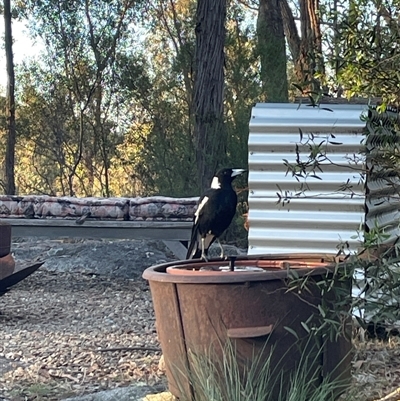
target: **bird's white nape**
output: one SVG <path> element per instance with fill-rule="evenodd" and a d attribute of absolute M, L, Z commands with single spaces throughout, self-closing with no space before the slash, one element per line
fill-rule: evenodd
<path fill-rule="evenodd" d="M 235 177 L 241 174 L 246 170 L 243 169 L 232 169 L 232 172 L 231 177 Z"/>
<path fill-rule="evenodd" d="M 218 178 L 218 177 L 214 176 L 216 177 L 213 177 L 211 184 L 211 188 L 214 189 L 219 189 L 221 188 L 221 184 Z"/>

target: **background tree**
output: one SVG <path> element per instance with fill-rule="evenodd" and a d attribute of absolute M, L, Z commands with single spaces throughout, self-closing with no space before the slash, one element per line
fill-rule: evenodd
<path fill-rule="evenodd" d="M 400 92 L 398 83 L 400 78 L 400 72 L 397 67 L 400 59 L 400 51 L 397 45 L 400 39 L 400 2 L 396 0 L 389 0 L 384 2 L 377 0 L 368 2 L 362 1 L 351 1 L 351 6 L 340 22 L 339 29 L 342 51 L 341 57 L 339 58 L 340 66 L 338 74 L 341 83 L 349 96 L 377 97 L 382 96 L 386 104 L 391 103 L 397 105 L 400 101 Z"/>
<path fill-rule="evenodd" d="M 43 41 L 46 46 L 36 60 L 27 60 L 16 68 L 16 127 L 17 131 L 15 177 L 18 193 L 74 194 L 78 196 L 148 195 L 185 196 L 199 195 L 200 187 L 208 186 L 210 177 L 219 166 L 225 164 L 246 167 L 248 126 L 252 105 L 266 99 L 277 101 L 285 100 L 285 85 L 291 82 L 303 84 L 306 90 L 324 88 L 328 82 L 335 96 L 339 87 L 344 95 L 382 95 L 396 99 L 397 58 L 398 0 L 367 2 L 363 0 L 343 0 L 311 2 L 304 0 L 233 0 L 226 4 L 221 1 L 207 5 L 213 8 L 210 17 L 202 7 L 207 2 L 194 0 L 156 0 L 149 2 L 126 0 L 67 2 L 59 0 L 46 0 L 39 2 L 15 3 L 24 6 L 20 14 L 30 21 L 31 33 Z M 276 54 L 269 50 L 260 58 L 260 45 L 265 39 L 278 41 L 280 49 Z M 285 37 L 290 51 L 286 54 L 281 30 L 272 30 L 274 23 L 264 24 L 272 15 L 275 22 L 282 18 Z M 271 81 L 282 85 L 268 87 L 266 73 L 280 73 Z M 0 141 L 4 153 L 7 135 L 1 130 Z M 260 36 L 262 25 L 268 31 Z M 288 79 L 284 78 L 286 61 Z"/>
<path fill-rule="evenodd" d="M 280 102 L 288 102 L 288 96 L 287 61 L 285 46 L 286 47 L 283 25 L 282 15 L 280 9 L 280 0 L 260 0 L 257 22 L 257 28 L 258 50 L 260 58 L 260 77 L 262 82 L 263 96 L 259 101 Z"/>
<path fill-rule="evenodd" d="M 260 83 L 260 73 L 255 26 L 248 23 L 249 15 L 254 22 L 257 17 L 258 7 L 249 8 L 240 1 L 230 3 L 228 10 L 227 27 L 227 36 L 225 46 L 225 86 L 224 90 L 225 110 L 225 124 L 227 135 L 227 156 L 231 165 L 246 167 L 248 158 L 248 149 L 247 145 L 248 139 L 249 121 L 252 107 L 263 98 L 263 89 Z"/>
<path fill-rule="evenodd" d="M 136 2 L 128 0 L 123 1 L 93 2 L 68 3 L 58 0 L 50 0 L 43 2 L 33 2 L 28 4 L 29 18 L 42 21 L 34 25 L 35 33 L 43 39 L 46 44 L 47 58 L 43 59 L 47 66 L 47 88 L 43 90 L 43 95 L 50 92 L 56 97 L 59 90 L 63 96 L 67 95 L 68 103 L 64 121 L 72 121 L 68 126 L 68 136 L 65 129 L 58 131 L 56 142 L 64 155 L 60 158 L 64 164 L 61 169 L 67 180 L 63 187 L 71 196 L 83 190 L 87 196 L 100 192 L 104 196 L 110 196 L 111 192 L 109 180 L 110 160 L 115 153 L 115 147 L 118 143 L 119 139 L 116 133 L 117 120 L 114 113 L 122 106 L 120 100 L 116 98 L 117 94 L 115 64 L 119 43 L 128 32 L 128 25 L 132 23 L 135 13 Z M 55 153 L 60 153 L 60 149 L 55 149 Z M 75 184 L 75 180 L 79 180 L 79 184 Z"/>
<path fill-rule="evenodd" d="M 325 69 L 322 48 L 322 44 L 321 21 L 320 17 L 322 10 L 318 0 L 298 0 L 298 9 L 300 24 L 300 34 L 298 30 L 293 11 L 287 0 L 281 0 L 280 4 L 284 30 L 287 41 L 292 57 L 295 75 L 298 83 L 302 85 L 305 89 L 319 90 L 321 86 L 320 80 L 324 73 Z"/>
<path fill-rule="evenodd" d="M 224 163 L 226 152 L 226 135 L 223 116 L 224 68 L 225 24 L 226 14 L 226 0 L 198 0 L 196 15 L 196 38 L 194 98 L 193 105 L 195 120 L 194 141 L 195 145 L 197 174 L 200 189 L 203 190 L 209 186 L 212 177 L 220 163 Z"/>
<path fill-rule="evenodd" d="M 4 8 L 4 25 L 5 33 L 4 38 L 6 58 L 7 79 L 5 108 L 7 137 L 6 141 L 5 164 L 5 181 L 4 188 L 6 193 L 12 195 L 16 194 L 15 180 L 15 176 L 14 172 L 15 168 L 15 154 L 16 138 L 15 115 L 15 79 L 13 55 L 12 21 L 11 4 L 10 0 L 4 0 L 3 4 Z"/>
<path fill-rule="evenodd" d="M 133 178 L 141 192 L 146 194 L 161 193 L 176 196 L 196 195 L 196 167 L 193 142 L 194 119 L 192 115 L 194 50 L 195 46 L 194 20 L 196 1 L 178 0 L 171 1 L 159 0 L 148 6 L 143 18 L 150 23 L 145 25 L 147 29 L 143 46 L 146 50 L 146 55 L 140 56 L 140 62 L 131 57 L 120 58 L 121 84 L 124 88 L 123 95 L 129 99 L 134 107 L 131 111 L 135 113 L 135 121 L 128 130 L 125 136 L 128 146 L 124 143 L 119 148 L 121 159 L 120 169 L 124 169 Z M 132 146 L 135 142 L 138 146 Z"/>

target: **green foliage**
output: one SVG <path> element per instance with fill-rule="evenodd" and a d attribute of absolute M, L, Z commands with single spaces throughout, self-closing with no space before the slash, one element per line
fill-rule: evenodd
<path fill-rule="evenodd" d="M 301 323 L 305 331 L 309 334 L 326 340 L 336 342 L 340 337 L 351 338 L 351 327 L 353 308 L 355 304 L 351 292 L 351 286 L 356 265 L 347 259 L 344 263 L 332 262 L 332 267 L 325 272 L 318 281 L 311 275 L 298 276 L 295 270 L 289 272 L 290 276 L 288 283 L 288 291 L 296 293 L 300 300 L 312 294 L 312 289 L 317 287 L 321 297 L 321 302 L 315 310 L 315 314 L 311 315 L 307 321 Z"/>
<path fill-rule="evenodd" d="M 226 51 L 226 65 L 225 78 L 226 82 L 225 91 L 225 119 L 227 135 L 227 155 L 229 162 L 232 166 L 238 166 L 246 168 L 248 156 L 248 149 L 247 145 L 249 128 L 249 123 L 252 107 L 255 103 L 260 101 L 262 90 L 259 83 L 259 70 L 254 28 L 246 22 L 244 9 L 238 5 L 233 3 L 228 14 L 229 21 L 227 25 Z"/>
<path fill-rule="evenodd" d="M 195 163 L 193 98 L 196 0 L 152 1 L 85 1 L 74 3 L 57 0 L 15 2 L 15 12 L 30 23 L 31 35 L 42 38 L 46 47 L 38 62 L 28 60 L 17 70 L 17 182 L 20 193 L 35 193 L 90 195 L 142 195 L 159 194 L 175 196 L 198 195 Z M 384 2 L 356 0 L 347 7 L 346 3 L 321 1 L 320 14 L 321 20 L 330 24 L 322 25 L 327 76 L 318 78 L 322 83 L 343 86 L 347 95 L 383 95 L 387 102 L 397 100 L 398 54 L 398 0 Z M 255 25 L 257 13 L 251 4 L 234 1 L 229 3 L 226 25 L 224 110 L 224 129 L 226 133 L 226 150 L 219 158 L 219 166 L 246 167 L 248 129 L 251 107 L 263 97 Z M 318 154 L 325 145 L 317 143 L 310 153 Z M 395 164 L 399 156 L 392 154 L 389 159 Z M 293 172 L 296 177 L 303 173 L 302 167 Z"/>
<path fill-rule="evenodd" d="M 198 196 L 194 150 L 192 101 L 193 93 L 195 0 L 157 1 L 147 4 L 135 1 L 83 2 L 72 5 L 58 0 L 47 0 L 19 5 L 19 14 L 31 22 L 31 34 L 44 40 L 46 47 L 38 61 L 27 61 L 18 69 L 17 84 L 18 93 L 17 120 L 18 135 L 17 152 L 17 178 L 19 193 L 74 194 L 78 196 L 147 195 Z M 245 6 L 235 2 L 229 12 L 226 51 L 226 57 L 225 123 L 227 135 L 226 154 L 220 156 L 220 166 L 246 167 L 248 126 L 251 107 L 259 96 L 258 74 L 253 42 L 254 30 L 245 20 Z"/>
<path fill-rule="evenodd" d="M 343 50 L 338 60 L 341 67 L 339 73 L 339 79 L 346 88 L 348 97 L 355 96 L 382 96 L 386 102 L 398 103 L 400 94 L 398 87 L 398 82 L 400 78 L 399 71 L 397 67 L 400 55 L 397 44 L 400 38 L 400 32 L 398 21 L 400 4 L 398 0 L 382 1 L 376 0 L 372 1 L 354 1 L 347 15 L 347 19 L 343 20 L 340 26 L 340 42 Z"/>
<path fill-rule="evenodd" d="M 31 23 L 31 31 L 46 43 L 46 49 L 39 64 L 31 63 L 25 66 L 19 76 L 18 82 L 22 83 L 20 93 L 20 130 L 25 140 L 24 153 L 21 149 L 20 160 L 27 160 L 28 174 L 19 174 L 20 192 L 40 192 L 56 194 L 95 195 L 109 196 L 113 194 L 110 178 L 111 159 L 115 156 L 116 148 L 122 139 L 118 132 L 121 126 L 118 115 L 126 107 L 118 96 L 118 83 L 115 59 L 117 52 L 127 52 L 126 38 L 136 13 L 136 3 L 112 1 L 106 3 L 85 1 L 73 4 L 52 0 L 37 2 L 27 2 L 23 11 Z M 35 173 L 29 165 L 34 161 L 33 167 L 41 180 L 36 179 Z"/>
<path fill-rule="evenodd" d="M 244 249 L 248 249 L 248 228 L 247 224 L 248 202 L 248 189 L 246 185 L 246 177 L 238 177 L 235 181 L 235 188 L 238 195 L 238 201 L 236 213 L 234 218 L 230 226 L 223 234 L 220 238 L 221 242 L 234 245 Z"/>

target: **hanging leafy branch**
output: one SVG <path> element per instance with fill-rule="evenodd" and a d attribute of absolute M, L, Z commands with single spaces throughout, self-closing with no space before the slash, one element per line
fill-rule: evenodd
<path fill-rule="evenodd" d="M 290 161 L 287 159 L 283 159 L 283 163 L 286 168 L 286 175 L 291 175 L 299 183 L 299 187 L 294 191 L 282 191 L 279 185 L 277 194 L 278 198 L 277 203 L 288 204 L 292 198 L 314 196 L 319 196 L 318 194 L 306 195 L 310 188 L 309 184 L 310 180 L 323 180 L 324 166 L 332 165 L 345 170 L 351 169 L 359 175 L 359 181 L 355 184 L 348 178 L 336 191 L 345 194 L 350 194 L 350 198 L 357 195 L 353 185 L 359 186 L 363 184 L 366 172 L 363 159 L 355 155 L 347 157 L 347 163 L 335 163 L 330 156 L 330 151 L 333 147 L 342 145 L 342 143 L 337 141 L 335 135 L 331 133 L 322 135 L 314 133 L 309 133 L 305 134 L 299 128 L 299 141 L 295 145 L 295 161 Z"/>
<path fill-rule="evenodd" d="M 323 292 L 331 292 L 334 299 L 342 299 L 335 309 L 323 304 L 318 313 L 320 320 L 305 322 L 310 332 L 323 333 L 333 339 L 343 330 L 343 324 L 351 318 L 357 320 L 360 326 L 372 332 L 378 328 L 383 329 L 384 336 L 388 335 L 400 319 L 399 299 L 400 293 L 400 241 L 393 234 L 393 229 L 397 232 L 399 224 L 394 220 L 395 212 L 386 223 L 379 219 L 379 212 L 374 221 L 374 211 L 384 204 L 390 207 L 397 204 L 400 198 L 400 170 L 399 159 L 400 145 L 399 112 L 393 108 L 385 108 L 385 113 L 378 112 L 376 107 L 370 107 L 363 119 L 366 125 L 359 155 L 350 155 L 347 159 L 349 164 L 335 164 L 330 157 L 330 147 L 341 145 L 334 136 L 327 134 L 324 139 L 313 133 L 306 134 L 300 129 L 300 141 L 295 144 L 295 158 L 294 162 L 282 161 L 287 169 L 287 174 L 291 174 L 300 185 L 298 191 L 282 191 L 279 187 L 278 203 L 286 205 L 295 198 L 307 197 L 307 193 L 310 189 L 309 180 L 324 180 L 324 170 L 332 165 L 352 171 L 359 175 L 359 180 L 355 185 L 364 187 L 366 203 L 366 221 L 351 239 L 359 241 L 360 247 L 356 254 L 346 241 L 337 245 L 337 258 L 342 261 L 333 276 L 328 276 L 318 284 Z M 310 278 L 300 279 L 293 275 L 289 290 L 297 292 L 301 298 L 301 292 L 307 291 Z M 333 195 L 344 193 L 352 197 L 356 195 L 351 181 L 347 180 L 339 186 Z M 339 295 L 347 288 L 342 286 L 353 281 L 353 295 L 349 290 L 343 299 Z M 347 312 L 342 312 L 345 305 Z M 373 190 L 379 186 L 379 191 Z"/>

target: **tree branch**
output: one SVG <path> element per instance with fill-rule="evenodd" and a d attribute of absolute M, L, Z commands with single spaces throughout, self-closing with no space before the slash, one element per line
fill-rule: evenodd
<path fill-rule="evenodd" d="M 280 6 L 282 17 L 285 36 L 291 53 L 294 61 L 298 60 L 300 53 L 301 40 L 300 38 L 292 11 L 287 1 L 288 0 L 280 0 Z"/>

